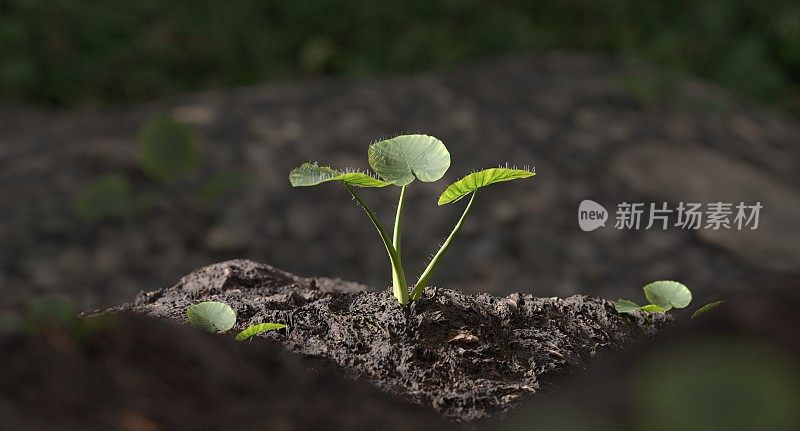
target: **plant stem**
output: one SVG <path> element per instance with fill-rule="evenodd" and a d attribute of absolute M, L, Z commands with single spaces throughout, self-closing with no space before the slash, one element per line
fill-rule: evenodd
<path fill-rule="evenodd" d="M 400 259 L 399 255 L 390 241 L 389 237 L 384 228 L 375 214 L 367 205 L 349 184 L 345 183 L 345 187 L 356 200 L 368 216 L 377 230 L 385 246 L 391 262 L 393 277 L 393 294 L 401 305 L 407 304 L 409 300 L 408 286 Z"/>
<path fill-rule="evenodd" d="M 393 235 L 393 245 L 396 252 L 402 262 L 401 241 L 401 220 L 403 216 L 404 209 L 404 205 L 406 186 L 402 186 L 401 190 L 396 213 Z"/>
<path fill-rule="evenodd" d="M 472 195 L 460 218 L 447 238 L 421 275 L 417 283 L 414 287 L 411 293 L 411 300 L 416 300 L 420 298 L 433 272 L 442 256 L 445 254 L 455 236 L 460 229 L 466 216 L 472 205 L 476 195 L 476 192 L 472 192 Z"/>

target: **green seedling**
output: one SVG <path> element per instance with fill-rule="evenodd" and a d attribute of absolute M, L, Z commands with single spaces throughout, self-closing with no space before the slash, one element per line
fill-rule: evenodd
<path fill-rule="evenodd" d="M 224 333 L 232 329 L 236 322 L 237 318 L 235 311 L 228 305 L 224 303 L 215 301 L 209 301 L 196 304 L 187 308 L 186 312 L 190 323 L 199 328 L 211 333 Z M 256 335 L 267 331 L 286 328 L 286 325 L 277 323 L 268 322 L 249 326 L 237 334 L 236 341 L 244 341 Z"/>
<path fill-rule="evenodd" d="M 684 308 L 689 305 L 692 299 L 691 291 L 683 284 L 675 281 L 663 280 L 653 282 L 645 285 L 643 289 L 645 296 L 649 303 L 643 306 L 641 306 L 629 300 L 621 299 L 615 302 L 615 308 L 617 312 L 635 315 L 636 309 L 648 314 L 653 313 L 663 313 L 674 308 Z"/>
<path fill-rule="evenodd" d="M 186 313 L 191 324 L 208 332 L 215 333 L 222 333 L 226 332 L 232 328 L 236 321 L 236 315 L 234 311 L 231 307 L 224 303 L 212 301 L 208 301 L 193 305 L 187 308 Z"/>
<path fill-rule="evenodd" d="M 643 289 L 645 296 L 649 303 L 643 306 L 641 306 L 629 300 L 621 299 L 617 300 L 614 304 L 615 310 L 620 313 L 635 315 L 637 310 L 647 314 L 658 313 L 664 313 L 673 309 L 681 309 L 686 307 L 692 302 L 692 293 L 685 285 L 676 281 L 663 280 L 653 282 L 646 285 Z M 691 318 L 694 318 L 718 307 L 723 301 L 717 301 L 703 306 L 694 312 Z"/>
<path fill-rule="evenodd" d="M 461 216 L 450 233 L 421 274 L 417 282 L 410 291 L 404 270 L 401 249 L 402 224 L 407 188 L 417 179 L 423 182 L 435 182 L 442 178 L 450 166 L 450 154 L 444 144 L 437 138 L 425 135 L 403 135 L 374 143 L 368 148 L 368 161 L 375 174 L 350 168 L 339 170 L 313 163 L 305 163 L 290 172 L 289 179 L 293 187 L 313 186 L 329 182 L 341 182 L 365 212 L 378 232 L 389 257 L 392 273 L 392 292 L 402 306 L 420 298 L 434 271 L 460 229 L 474 201 L 478 189 L 497 183 L 535 176 L 534 170 L 503 167 L 488 169 L 470 174 L 448 186 L 438 200 L 439 206 L 454 203 L 469 195 L 469 199 Z M 355 188 L 382 188 L 390 185 L 400 187 L 399 199 L 391 238 L 374 212 L 358 194 Z"/>

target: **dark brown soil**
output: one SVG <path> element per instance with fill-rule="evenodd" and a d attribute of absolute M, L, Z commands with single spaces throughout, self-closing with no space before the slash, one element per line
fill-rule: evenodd
<path fill-rule="evenodd" d="M 669 319 L 662 316 L 651 321 L 618 315 L 607 300 L 578 295 L 563 299 L 514 294 L 501 298 L 485 294 L 469 295 L 446 289 L 429 289 L 421 300 L 407 308 L 400 307 L 389 292 L 368 292 L 364 286 L 348 282 L 321 278 L 301 278 L 265 265 L 245 260 L 234 260 L 202 268 L 185 277 L 174 287 L 140 294 L 135 302 L 111 311 L 129 310 L 185 322 L 185 307 L 203 300 L 223 301 L 233 307 L 239 318 L 236 329 L 263 322 L 288 323 L 288 331 L 263 333 L 260 337 L 278 341 L 291 351 L 330 360 L 344 368 L 348 375 L 366 378 L 380 388 L 432 408 L 451 419 L 470 421 L 505 412 L 524 396 L 538 392 L 540 377 L 566 372 L 602 350 L 617 349 L 638 336 L 651 333 Z"/>
<path fill-rule="evenodd" d="M 368 383 L 344 378 L 336 367 L 289 353 L 269 342 L 238 343 L 227 337 L 212 336 L 183 326 L 135 315 L 123 315 L 114 319 L 111 327 L 77 340 L 58 330 L 36 335 L 0 335 L 0 429 L 17 431 L 36 430 L 115 430 L 132 431 L 225 429 L 232 430 L 381 429 L 440 429 L 447 424 L 433 412 L 382 392 Z"/>

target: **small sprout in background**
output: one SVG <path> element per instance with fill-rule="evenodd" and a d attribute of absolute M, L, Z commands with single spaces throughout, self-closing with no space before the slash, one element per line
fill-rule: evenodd
<path fill-rule="evenodd" d="M 717 308 L 720 305 L 726 301 L 717 301 L 705 305 L 696 310 L 692 315 L 691 318 L 692 319 L 696 318 L 712 310 Z"/>
<path fill-rule="evenodd" d="M 75 211 L 79 218 L 87 222 L 93 223 L 123 216 L 129 212 L 134 207 L 133 188 L 130 182 L 125 176 L 111 173 L 98 178 L 89 184 L 80 192 L 75 205 Z"/>
<path fill-rule="evenodd" d="M 236 315 L 234 311 L 231 307 L 224 303 L 213 301 L 206 301 L 188 307 L 186 313 L 191 324 L 204 330 L 211 333 L 225 332 L 231 329 L 234 325 L 236 321 Z"/>
<path fill-rule="evenodd" d="M 236 322 L 237 318 L 235 311 L 228 305 L 224 303 L 215 301 L 206 301 L 188 307 L 186 311 L 187 316 L 191 324 L 210 333 L 223 333 L 228 331 L 233 328 Z M 260 333 L 268 331 L 286 328 L 285 324 L 268 322 L 250 326 L 237 334 L 236 341 L 244 341 Z"/>
<path fill-rule="evenodd" d="M 194 172 L 199 167 L 201 156 L 201 148 L 200 139 L 190 127 L 176 121 L 168 115 L 163 115 L 152 119 L 143 126 L 139 136 L 140 142 L 139 150 L 141 167 L 151 177 L 161 182 L 168 183 Z"/>
<path fill-rule="evenodd" d="M 237 334 L 235 338 L 236 341 L 245 341 L 258 334 L 268 331 L 286 328 L 286 325 L 277 323 L 273 323 L 263 323 L 250 326 L 245 329 Z"/>
<path fill-rule="evenodd" d="M 692 302 L 692 292 L 683 284 L 675 281 L 665 280 L 652 282 L 646 285 L 643 289 L 645 296 L 650 303 L 643 306 L 641 306 L 631 301 L 623 299 L 617 300 L 614 304 L 615 310 L 619 313 L 636 315 L 637 310 L 647 313 L 664 313 L 674 308 L 679 309 L 685 308 Z M 716 308 L 725 301 L 717 301 L 703 306 L 694 312 L 691 317 L 692 319 Z"/>
<path fill-rule="evenodd" d="M 410 292 L 402 262 L 401 238 L 402 220 L 404 214 L 406 190 L 416 179 L 425 182 L 433 182 L 442 178 L 450 166 L 450 153 L 440 139 L 425 135 L 403 135 L 374 143 L 368 149 L 368 161 L 377 176 L 352 169 L 339 170 L 306 162 L 290 172 L 289 179 L 293 187 L 312 186 L 328 182 L 340 182 L 363 209 L 378 232 L 388 254 L 392 271 L 392 292 L 402 306 L 420 298 L 441 258 L 445 253 L 459 230 L 473 202 L 478 189 L 495 183 L 530 177 L 536 173 L 528 169 L 492 168 L 471 174 L 450 185 L 439 198 L 439 205 L 453 203 L 468 195 L 470 199 L 456 225 L 423 272 Z M 356 191 L 354 187 L 382 188 L 392 184 L 401 188 L 391 238 L 376 215 Z"/>
<path fill-rule="evenodd" d="M 635 315 L 637 309 L 646 313 L 663 313 L 674 308 L 684 308 L 689 305 L 692 299 L 691 291 L 683 284 L 675 281 L 664 280 L 652 282 L 646 285 L 643 289 L 645 296 L 650 303 L 643 306 L 641 306 L 631 301 L 623 299 L 618 300 L 614 304 L 616 311 L 620 313 Z"/>

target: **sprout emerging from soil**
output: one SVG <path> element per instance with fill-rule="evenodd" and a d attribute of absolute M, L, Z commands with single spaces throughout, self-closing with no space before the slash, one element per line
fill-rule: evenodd
<path fill-rule="evenodd" d="M 233 328 L 236 322 L 237 318 L 235 311 L 228 305 L 224 303 L 215 301 L 206 301 L 188 307 L 186 311 L 187 317 L 192 325 L 211 333 L 223 333 Z M 237 334 L 236 341 L 244 341 L 256 335 L 267 331 L 286 328 L 285 324 L 268 322 L 249 326 Z"/>
<path fill-rule="evenodd" d="M 391 264 L 394 296 L 402 306 L 420 298 L 438 264 L 461 227 L 466 216 L 472 206 L 478 189 L 496 183 L 531 177 L 535 175 L 534 170 L 503 167 L 487 169 L 470 174 L 448 186 L 438 200 L 439 206 L 456 202 L 469 195 L 469 200 L 460 218 L 449 235 L 421 274 L 417 282 L 410 291 L 403 266 L 401 252 L 402 219 L 404 211 L 407 188 L 417 179 L 424 182 L 434 182 L 442 178 L 450 166 L 450 154 L 444 144 L 437 138 L 425 135 L 402 135 L 374 143 L 368 148 L 368 161 L 376 175 L 370 173 L 349 168 L 339 170 L 313 163 L 306 163 L 290 171 L 289 180 L 293 187 L 311 186 L 334 181 L 342 183 L 365 212 L 377 231 L 386 249 Z M 384 187 L 390 185 L 400 186 L 399 200 L 391 239 L 376 215 L 356 191 L 354 187 Z"/>

